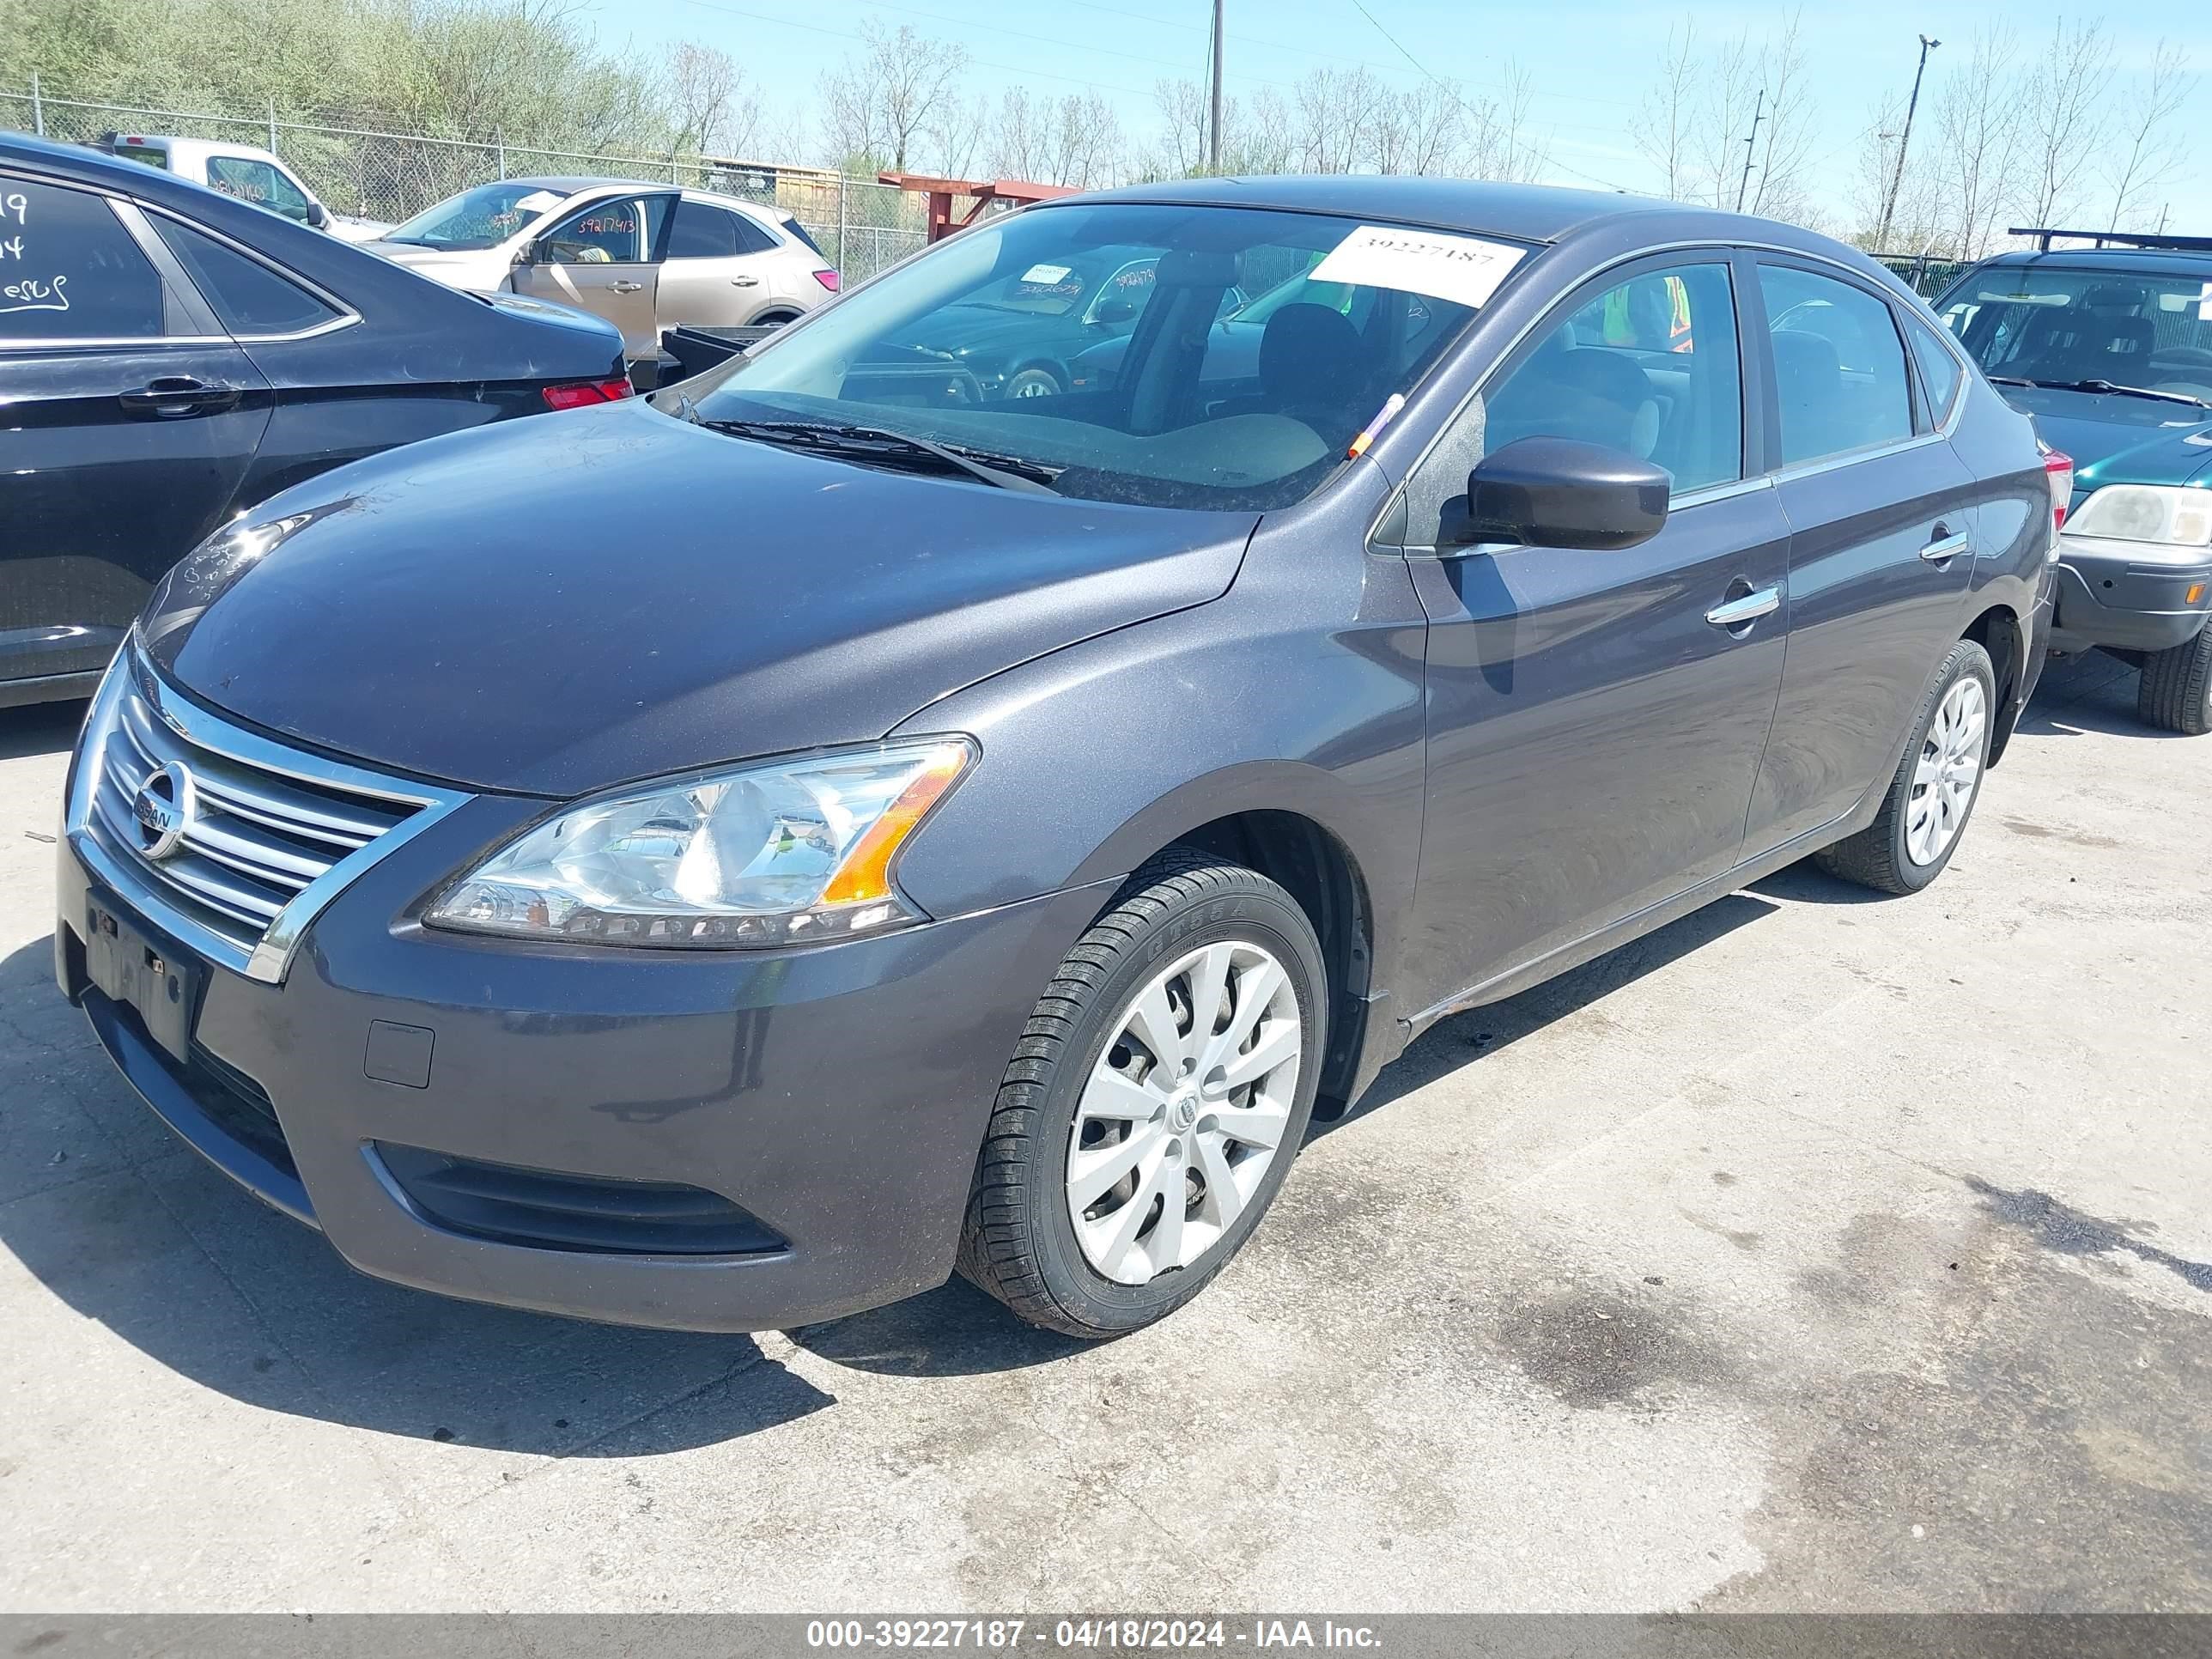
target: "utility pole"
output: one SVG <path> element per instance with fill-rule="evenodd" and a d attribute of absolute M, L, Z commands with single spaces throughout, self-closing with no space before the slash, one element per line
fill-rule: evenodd
<path fill-rule="evenodd" d="M 1209 127 L 1209 172 L 1217 177 L 1222 171 L 1224 0 L 1213 0 L 1211 60 L 1211 94 Z"/>
<path fill-rule="evenodd" d="M 1739 212 L 1742 211 L 1750 173 L 1752 169 L 1757 131 L 1763 118 L 1764 88 L 1760 87 L 1755 106 L 1754 118 L 1749 133 L 1744 141 L 1747 147 L 1747 155 L 1741 179 L 1735 209 Z"/>
<path fill-rule="evenodd" d="M 1875 243 L 1877 252 L 1886 247 L 1901 182 L 1910 137 L 1928 56 L 1931 51 L 1941 45 L 1941 40 L 1920 34 L 1920 55 L 1893 175 L 1886 196 Z"/>

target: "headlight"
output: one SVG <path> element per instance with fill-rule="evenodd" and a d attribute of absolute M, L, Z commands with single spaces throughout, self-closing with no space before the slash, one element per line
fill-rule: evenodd
<path fill-rule="evenodd" d="M 854 936 L 925 919 L 894 886 L 890 867 L 905 839 L 971 764 L 976 750 L 968 738 L 951 736 L 698 773 L 582 800 L 540 822 L 446 890 L 425 916 L 434 926 L 510 936 L 647 946 L 757 947 Z"/>
<path fill-rule="evenodd" d="M 2064 527 L 2069 535 L 2196 547 L 2212 545 L 2212 490 L 2191 488 L 2109 484 L 2093 492 L 2081 508 L 2070 515 Z"/>

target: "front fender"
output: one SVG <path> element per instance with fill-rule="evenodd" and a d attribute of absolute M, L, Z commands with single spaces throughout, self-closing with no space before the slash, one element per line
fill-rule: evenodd
<path fill-rule="evenodd" d="M 1121 875 L 1199 827 L 1243 811 L 1297 813 L 1319 825 L 1341 846 L 1370 898 L 1375 924 L 1373 985 L 1388 988 L 1417 870 L 1425 784 L 1423 686 L 1425 626 L 1402 558 L 1268 536 L 1263 526 L 1231 592 L 1218 599 L 1062 649 L 939 700 L 902 724 L 901 732 L 964 731 L 981 743 L 981 762 L 903 852 L 896 875 L 902 890 L 931 915 L 954 916 Z"/>

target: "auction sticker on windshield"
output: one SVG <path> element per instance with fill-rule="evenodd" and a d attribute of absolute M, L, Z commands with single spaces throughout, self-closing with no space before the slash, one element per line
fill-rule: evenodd
<path fill-rule="evenodd" d="M 1307 276 L 1315 283 L 1335 283 L 1412 292 L 1477 307 L 1486 303 L 1526 251 L 1473 237 L 1396 228 L 1362 225 L 1352 232 Z"/>
<path fill-rule="evenodd" d="M 2198 317 L 2201 321 L 2212 322 L 2212 282 L 2207 282 L 2203 286 L 2198 306 Z"/>

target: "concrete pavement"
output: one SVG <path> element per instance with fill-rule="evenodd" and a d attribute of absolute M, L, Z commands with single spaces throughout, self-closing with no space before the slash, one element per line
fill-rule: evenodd
<path fill-rule="evenodd" d="M 1916 900 L 1881 900 L 1797 868 L 1560 981 L 1432 1031 L 1299 1161 L 1276 1212 L 1214 1288 L 1160 1328 L 1097 1349 L 1027 1333 L 963 1284 L 833 1325 L 747 1339 L 629 1332 L 457 1304 L 365 1279 L 173 1143 L 122 1084 L 50 982 L 51 839 L 75 709 L 0 711 L 0 1610 L 483 1609 L 2147 1609 L 2212 1608 L 2212 747 L 2137 726 L 2131 673 L 2097 659 L 2057 667 L 1944 881 Z"/>

